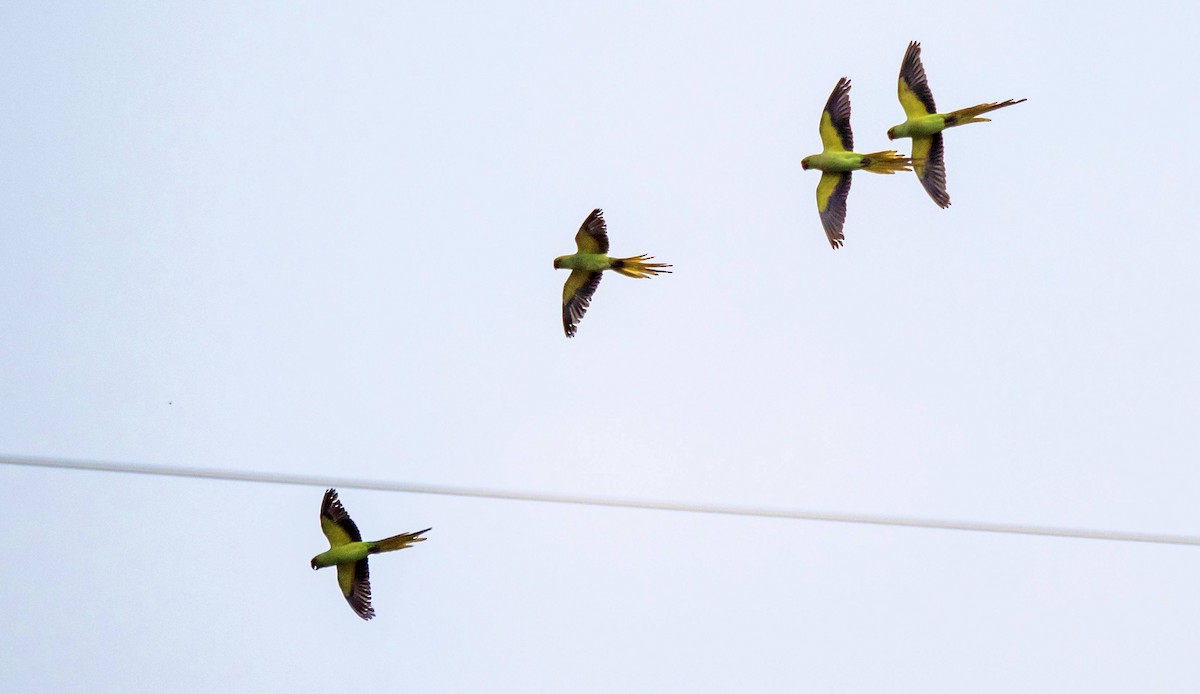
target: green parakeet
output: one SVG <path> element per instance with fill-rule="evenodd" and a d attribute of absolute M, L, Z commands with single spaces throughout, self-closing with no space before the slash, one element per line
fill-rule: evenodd
<path fill-rule="evenodd" d="M 663 273 L 671 273 L 669 264 L 647 262 L 653 256 L 643 255 L 626 258 L 612 258 L 608 257 L 609 242 L 602 210 L 598 208 L 593 210 L 580 227 L 575 237 L 577 253 L 554 258 L 554 269 L 571 269 L 564 286 L 562 302 L 562 319 L 564 331 L 568 338 L 573 337 L 605 270 L 613 270 L 628 277 L 647 278 Z"/>
<path fill-rule="evenodd" d="M 804 157 L 800 163 L 803 170 L 814 168 L 823 172 L 816 190 L 817 207 L 828 241 L 834 249 L 839 248 L 844 242 L 843 226 L 846 214 L 846 202 L 851 183 L 851 172 L 857 170 L 883 174 L 910 170 L 911 161 L 892 150 L 863 154 L 853 152 L 853 136 L 850 124 L 851 107 L 849 97 L 850 81 L 844 77 L 837 82 L 822 112 L 819 128 L 823 149 L 822 153 Z"/>
<path fill-rule="evenodd" d="M 920 43 L 912 40 L 909 44 L 903 59 L 898 81 L 898 97 L 906 115 L 906 121 L 889 129 L 887 133 L 889 140 L 900 138 L 912 138 L 912 154 L 913 168 L 924 189 L 939 207 L 946 208 L 951 204 L 946 187 L 942 131 L 948 128 L 973 123 L 991 121 L 980 115 L 1026 101 L 1025 99 L 986 103 L 947 113 L 938 113 L 920 57 Z"/>
<path fill-rule="evenodd" d="M 339 586 L 346 600 L 357 615 L 365 620 L 370 620 L 375 615 L 371 602 L 371 592 L 367 556 L 378 553 L 399 550 L 426 539 L 422 535 L 431 529 L 397 535 L 381 540 L 364 542 L 356 525 L 345 510 L 334 489 L 327 489 L 321 505 L 320 518 L 321 528 L 330 544 L 330 549 L 312 558 L 310 565 L 313 570 L 336 565 Z"/>

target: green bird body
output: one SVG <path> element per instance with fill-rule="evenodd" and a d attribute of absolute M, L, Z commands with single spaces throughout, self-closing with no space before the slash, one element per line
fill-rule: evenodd
<path fill-rule="evenodd" d="M 894 150 L 881 151 L 868 154 L 860 154 L 853 151 L 853 134 L 850 125 L 851 110 L 849 97 L 850 81 L 843 77 L 837 82 L 822 112 L 819 128 L 823 149 L 821 153 L 804 157 L 801 161 L 802 170 L 817 169 L 823 172 L 816 190 L 817 207 L 828 241 L 834 249 L 839 248 L 844 242 L 843 228 L 846 212 L 846 202 L 851 182 L 851 172 L 859 170 L 890 175 L 897 171 L 908 171 L 912 163 L 909 159 L 898 155 Z"/>
<path fill-rule="evenodd" d="M 564 285 L 562 301 L 562 318 L 565 335 L 569 338 L 575 335 L 577 326 L 587 309 L 604 271 L 611 270 L 626 276 L 636 278 L 646 278 L 669 272 L 669 264 L 647 262 L 653 256 L 643 255 L 625 258 L 612 258 L 608 256 L 609 242 L 602 210 L 598 208 L 592 211 L 580 227 L 575 237 L 577 248 L 577 253 L 556 257 L 553 264 L 555 269 L 568 269 L 572 270 Z"/>
<path fill-rule="evenodd" d="M 312 558 L 310 565 L 313 570 L 336 565 L 339 585 L 345 598 L 356 614 L 366 621 L 375 616 L 371 604 L 371 592 L 367 557 L 372 554 L 400 550 L 427 539 L 421 536 L 431 528 L 412 533 L 405 533 L 376 541 L 362 541 L 359 530 L 342 505 L 334 489 L 328 489 L 323 499 L 320 516 L 322 530 L 330 544 L 330 549 Z"/>
<path fill-rule="evenodd" d="M 363 542 L 352 542 L 335 547 L 314 557 L 311 563 L 317 568 L 324 568 L 341 564 L 353 563 L 366 558 L 377 544 L 376 542 Z"/>
<path fill-rule="evenodd" d="M 864 169 L 871 164 L 869 157 L 874 155 L 865 155 L 853 152 L 834 150 L 808 156 L 802 159 L 802 168 L 806 169 L 811 168 L 830 173 L 850 172 Z"/>
<path fill-rule="evenodd" d="M 943 137 L 941 133 L 946 129 L 972 123 L 989 122 L 991 119 L 980 117 L 986 113 L 1026 101 L 1026 99 L 984 103 L 947 113 L 938 113 L 920 57 L 920 43 L 913 41 L 909 45 L 904 56 L 898 81 L 898 98 L 905 112 L 906 121 L 889 129 L 886 133 L 891 141 L 897 138 L 911 138 L 913 169 L 925 190 L 939 207 L 946 208 L 951 204 L 946 186 Z"/>
<path fill-rule="evenodd" d="M 589 272 L 599 272 L 613 268 L 613 260 L 605 254 L 591 253 L 577 253 L 571 255 L 556 257 L 555 264 L 556 269 L 568 269 Z"/>
<path fill-rule="evenodd" d="M 947 114 L 933 113 L 935 114 L 920 115 L 910 119 L 903 123 L 889 129 L 890 139 L 921 137 L 930 137 L 944 130 L 948 127 L 953 127 L 963 123 L 956 123 L 948 124 L 948 118 L 953 114 Z"/>

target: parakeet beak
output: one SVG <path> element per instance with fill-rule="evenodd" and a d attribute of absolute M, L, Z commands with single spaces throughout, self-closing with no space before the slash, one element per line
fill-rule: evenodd
<path fill-rule="evenodd" d="M 313 570 L 317 570 L 319 568 L 316 563 L 316 559 L 313 559 L 310 563 L 310 565 Z"/>
<path fill-rule="evenodd" d="M 807 161 L 808 160 L 802 160 L 801 164 L 802 170 L 807 170 L 809 169 L 809 165 Z"/>
<path fill-rule="evenodd" d="M 553 262 L 553 266 L 555 270 L 560 268 L 560 261 L 557 257 Z"/>
<path fill-rule="evenodd" d="M 887 134 L 889 141 L 894 140 L 894 128 L 890 128 L 888 129 Z"/>

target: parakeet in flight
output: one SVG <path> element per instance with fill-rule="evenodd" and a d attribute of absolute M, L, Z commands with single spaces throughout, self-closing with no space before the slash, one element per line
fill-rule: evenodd
<path fill-rule="evenodd" d="M 920 43 L 912 40 L 909 44 L 903 59 L 898 82 L 898 97 L 906 115 L 906 121 L 889 129 L 887 133 L 889 139 L 912 138 L 912 153 L 913 169 L 927 193 L 939 207 L 946 208 L 951 204 L 946 187 L 942 131 L 947 128 L 972 123 L 991 121 L 980 115 L 1026 101 L 1025 99 L 986 103 L 947 113 L 938 113 L 920 57 Z"/>
<path fill-rule="evenodd" d="M 371 602 L 371 592 L 367 557 L 372 554 L 399 550 L 426 539 L 421 536 L 432 528 L 412 533 L 407 533 L 372 542 L 363 542 L 359 530 L 342 505 L 335 489 L 327 489 L 321 505 L 320 518 L 321 528 L 330 544 L 330 549 L 312 558 L 310 565 L 313 570 L 336 565 L 338 582 L 344 597 L 357 615 L 365 620 L 370 620 L 375 615 Z"/>
<path fill-rule="evenodd" d="M 823 149 L 822 153 L 804 157 L 801 162 L 802 169 L 815 168 L 823 172 L 816 190 L 817 206 L 826 235 L 833 249 L 839 248 L 844 242 L 843 228 L 846 212 L 846 202 L 851 183 L 851 172 L 860 169 L 874 173 L 887 174 L 910 170 L 911 161 L 892 150 L 863 154 L 853 152 L 853 136 L 850 124 L 851 107 L 849 97 L 850 81 L 843 76 L 836 84 L 822 113 L 819 128 Z"/>
<path fill-rule="evenodd" d="M 653 256 L 643 255 L 626 258 L 612 258 L 608 257 L 609 242 L 602 210 L 598 208 L 593 210 L 580 227 L 575 237 L 577 253 L 554 258 L 554 269 L 571 269 L 570 274 L 564 285 L 562 304 L 562 320 L 565 333 L 568 338 L 573 337 L 605 270 L 613 270 L 628 277 L 647 278 L 663 273 L 671 273 L 669 264 L 647 262 Z"/>

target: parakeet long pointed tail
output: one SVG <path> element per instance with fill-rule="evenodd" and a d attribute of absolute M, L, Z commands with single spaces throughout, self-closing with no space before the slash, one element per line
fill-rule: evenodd
<path fill-rule="evenodd" d="M 901 156 L 894 150 L 887 150 L 863 155 L 864 170 L 874 173 L 887 174 L 892 174 L 898 171 L 911 171 L 912 159 Z"/>
<path fill-rule="evenodd" d="M 996 102 L 980 104 L 967 108 L 954 111 L 946 115 L 945 122 L 947 127 L 980 122 L 990 122 L 990 119 L 978 117 L 982 114 L 1027 101 L 1023 98 L 1018 100 L 1009 99 L 1003 102 Z"/>
<path fill-rule="evenodd" d="M 669 264 L 645 262 L 654 258 L 644 254 L 635 257 L 616 259 L 612 259 L 611 269 L 625 276 L 637 278 L 645 278 L 664 273 L 672 273 L 664 268 L 673 267 Z"/>
<path fill-rule="evenodd" d="M 373 554 L 399 550 L 410 546 L 414 543 L 424 541 L 426 538 L 420 536 L 432 529 L 427 527 L 427 529 L 415 532 L 401 534 L 394 536 L 375 542 L 372 547 L 368 550 L 368 554 Z"/>

